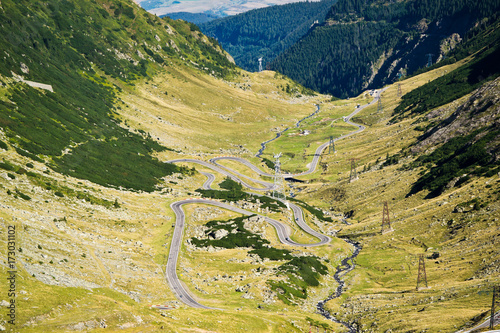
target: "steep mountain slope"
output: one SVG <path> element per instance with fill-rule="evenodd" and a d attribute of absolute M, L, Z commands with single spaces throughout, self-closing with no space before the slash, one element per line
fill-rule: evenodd
<path fill-rule="evenodd" d="M 354 261 L 356 268 L 346 276 L 346 291 L 344 295 L 329 302 L 327 307 L 335 317 L 361 332 L 406 332 L 410 331 L 455 332 L 462 328 L 471 327 L 488 317 L 491 304 L 492 288 L 500 282 L 499 261 L 499 201 L 500 189 L 498 151 L 500 147 L 499 114 L 500 79 L 484 84 L 470 94 L 439 107 L 425 110 L 423 114 L 404 117 L 395 122 L 391 121 L 394 110 L 401 101 L 397 84 L 389 86 L 382 96 L 383 106 L 374 105 L 363 110 L 353 121 L 367 125 L 365 131 L 349 139 L 335 142 L 336 153 L 322 155 L 321 171 L 309 177 L 307 184 L 294 184 L 293 189 L 302 200 L 345 217 L 331 224 L 338 232 L 338 237 L 347 237 L 358 242 L 362 248 L 360 254 Z M 402 93 L 409 93 L 419 85 L 425 86 L 439 80 L 444 71 L 452 71 L 454 67 L 446 67 L 400 81 Z M 312 134 L 325 131 L 333 119 L 319 116 L 305 126 Z M 424 280 L 416 290 L 420 254 L 425 261 L 427 286 Z M 277 139 L 271 146 L 286 147 L 289 140 L 298 144 L 304 140 L 291 134 L 290 138 Z M 381 227 L 384 202 L 388 203 L 390 226 Z M 350 182 L 352 158 L 355 162 L 358 178 Z M 283 169 L 294 168 L 292 160 L 283 164 Z M 444 185 L 439 191 L 434 191 L 435 184 Z"/>
<path fill-rule="evenodd" d="M 500 4 L 495 0 L 478 2 L 468 1 L 405 1 L 391 2 L 342 0 L 332 6 L 323 24 L 314 28 L 296 44 L 271 63 L 271 68 L 287 75 L 308 87 L 321 92 L 343 97 L 357 95 L 364 89 L 368 89 L 392 82 L 402 75 L 409 75 L 429 64 L 429 60 L 433 63 L 440 60 L 462 40 L 467 39 L 469 30 L 477 25 L 490 24 L 496 19 Z"/>
<path fill-rule="evenodd" d="M 444 145 L 431 153 L 417 159 L 414 166 L 426 165 L 431 169 L 415 183 L 408 195 L 411 195 L 427 188 L 430 192 L 427 197 L 437 197 L 447 189 L 471 180 L 471 176 L 483 175 L 490 177 L 500 172 L 499 140 L 500 136 L 498 88 L 498 79 L 491 84 L 486 85 L 474 93 L 472 97 L 465 103 L 459 106 L 455 112 L 424 134 L 419 143 L 411 150 L 415 153 L 444 143 Z M 432 114 L 428 117 L 432 119 Z"/>
<path fill-rule="evenodd" d="M 173 62 L 190 60 L 206 72 L 212 72 L 222 76 L 235 69 L 214 41 L 208 39 L 192 26 L 171 21 L 164 21 L 141 11 L 135 6 L 120 1 L 95 3 L 87 2 L 78 3 L 54 1 L 42 6 L 39 2 L 28 1 L 19 3 L 3 1 L 0 13 L 2 20 L 0 41 L 4 62 L 0 70 L 3 83 L 3 94 L 6 98 L 0 104 L 0 122 L 10 140 L 19 152 L 50 164 L 55 169 L 63 173 L 91 180 L 98 183 L 151 191 L 158 179 L 167 174 L 180 171 L 175 167 L 162 165 L 151 154 L 165 149 L 145 134 L 129 132 L 120 125 L 116 102 L 122 86 L 138 78 L 145 78 Z M 54 93 L 41 90 L 22 84 L 23 80 L 39 82 L 51 85 Z"/>
<path fill-rule="evenodd" d="M 223 18 L 200 25 L 200 29 L 207 35 L 216 38 L 221 44 L 234 58 L 238 66 L 251 71 L 257 71 L 259 67 L 257 59 L 263 56 L 265 63 L 269 63 L 280 54 L 301 38 L 311 27 L 317 21 L 321 23 L 330 7 L 336 0 L 323 0 L 319 2 L 301 2 L 258 9 L 237 15 Z"/>

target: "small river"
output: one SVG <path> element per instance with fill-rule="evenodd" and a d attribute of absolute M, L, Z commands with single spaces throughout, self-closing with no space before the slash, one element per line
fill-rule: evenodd
<path fill-rule="evenodd" d="M 334 274 L 334 278 L 337 282 L 338 286 L 334 293 L 324 300 L 319 302 L 317 305 L 318 312 L 326 318 L 340 324 L 344 325 L 349 331 L 349 333 L 357 333 L 357 328 L 355 323 L 350 323 L 341 321 L 331 315 L 324 307 L 327 302 L 333 299 L 337 298 L 341 296 L 344 288 L 345 282 L 341 278 L 341 274 L 343 276 L 354 269 L 355 267 L 354 259 L 358 256 L 361 250 L 361 246 L 357 243 L 347 238 L 343 238 L 343 240 L 350 244 L 354 246 L 355 249 L 351 256 L 343 259 L 337 269 L 336 273 Z"/>

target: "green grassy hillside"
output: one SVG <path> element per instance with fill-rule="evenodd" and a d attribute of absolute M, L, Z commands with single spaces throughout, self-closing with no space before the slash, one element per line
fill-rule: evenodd
<path fill-rule="evenodd" d="M 45 3 L 31 1 L 19 2 L 3 1 L 0 13 L 2 23 L 0 37 L 4 60 L 0 70 L 3 97 L 0 104 L 0 121 L 10 142 L 20 153 L 45 162 L 57 171 L 105 185 L 121 186 L 133 189 L 151 191 L 161 176 L 183 171 L 174 166 L 161 164 L 152 154 L 169 148 L 160 145 L 145 133 L 133 133 L 123 128 L 118 115 L 118 97 L 123 88 L 133 86 L 135 80 L 143 80 L 176 63 L 183 62 L 220 77 L 234 72 L 234 67 L 215 41 L 202 36 L 195 26 L 158 18 L 127 2 L 119 1 L 82 2 L 56 1 Z M 22 79 L 52 85 L 53 93 L 22 84 Z"/>

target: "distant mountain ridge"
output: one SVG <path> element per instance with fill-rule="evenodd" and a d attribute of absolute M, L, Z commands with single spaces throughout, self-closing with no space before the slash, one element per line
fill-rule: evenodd
<path fill-rule="evenodd" d="M 170 13 L 163 15 L 159 16 L 162 17 L 168 17 L 174 20 L 182 19 L 182 20 L 193 23 L 198 25 L 200 24 L 209 22 L 216 19 L 220 18 L 220 16 L 208 13 L 199 13 L 181 12 L 177 12 L 175 13 Z"/>
<path fill-rule="evenodd" d="M 171 13 L 179 12 L 202 13 L 213 14 L 221 17 L 240 14 L 251 10 L 290 3 L 299 2 L 298 0 L 135 0 L 142 8 L 156 15 L 161 16 Z"/>
<path fill-rule="evenodd" d="M 469 30 L 478 24 L 483 25 L 494 20 L 500 8 L 500 0 L 489 0 L 478 2 L 469 0 L 389 1 L 359 0 L 326 0 L 319 2 L 303 2 L 260 9 L 200 24 L 200 29 L 207 35 L 216 38 L 233 57 L 238 65 L 246 70 L 255 71 L 259 69 L 258 58 L 264 58 L 264 67 L 275 70 L 292 78 L 307 87 L 323 93 L 327 93 L 343 98 L 359 94 L 362 90 L 379 87 L 443 59 L 449 51 L 466 38 Z"/>

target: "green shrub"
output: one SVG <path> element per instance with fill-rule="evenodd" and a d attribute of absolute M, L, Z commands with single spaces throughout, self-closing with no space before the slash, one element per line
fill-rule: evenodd
<path fill-rule="evenodd" d="M 239 183 L 233 180 L 228 176 L 220 183 L 219 184 L 220 188 L 225 189 L 231 191 L 241 191 L 243 190 L 243 186 Z"/>
<path fill-rule="evenodd" d="M 0 162 L 0 168 L 1 168 L 8 171 L 13 171 L 15 169 L 13 165 L 7 161 L 4 160 L 4 162 Z"/>
<path fill-rule="evenodd" d="M 301 206 L 319 219 L 323 221 L 329 222 L 333 222 L 332 218 L 328 217 L 325 217 L 322 211 L 304 202 L 294 198 L 289 198 L 290 201 L 293 201 L 297 203 Z"/>
<path fill-rule="evenodd" d="M 15 147 L 16 152 L 21 155 L 29 158 L 38 162 L 43 163 L 44 163 L 44 160 L 33 154 L 23 149 L 21 149 L 17 147 Z"/>
<path fill-rule="evenodd" d="M 426 198 L 433 198 L 443 193 L 447 185 L 455 178 L 462 178 L 454 185 L 459 186 L 469 179 L 469 174 L 474 174 L 478 176 L 483 176 L 487 174 L 491 171 L 499 168 L 500 162 L 496 161 L 493 157 L 486 149 L 486 145 L 492 141 L 500 135 L 500 131 L 493 128 L 484 128 L 465 136 L 453 138 L 430 154 L 421 156 L 413 163 L 414 168 L 423 165 L 428 168 L 412 187 L 407 197 L 420 191 L 426 189 L 430 191 Z M 464 173 L 468 175 L 466 177 L 461 177 Z M 480 136 L 486 131 L 486 135 Z"/>
<path fill-rule="evenodd" d="M 204 197 L 223 200 L 230 202 L 235 202 L 241 200 L 246 200 L 255 203 L 259 200 L 263 209 L 268 208 L 272 211 L 279 212 L 281 208 L 286 208 L 286 205 L 280 201 L 269 197 L 253 195 L 239 190 L 234 190 L 230 191 L 226 190 L 222 191 L 214 190 L 196 189 L 198 190 L 194 190 L 199 193 Z M 231 184 L 226 186 L 232 186 Z"/>
<path fill-rule="evenodd" d="M 21 174 L 26 174 L 27 172 L 27 170 L 23 168 L 19 167 L 21 168 L 18 168 L 15 172 L 18 174 L 23 175 Z"/>
<path fill-rule="evenodd" d="M 387 153 L 386 159 L 382 165 L 383 166 L 388 166 L 396 164 L 398 164 L 400 157 L 399 153 L 391 156 L 389 155 L 391 154 Z"/>
<path fill-rule="evenodd" d="M 289 260 L 293 258 L 290 251 L 289 250 L 272 248 L 270 247 L 261 247 L 250 251 L 249 253 L 251 253 L 259 255 L 262 259 L 267 258 L 270 260 L 276 261 L 285 260 Z"/>
<path fill-rule="evenodd" d="M 262 158 L 263 163 L 269 168 L 273 170 L 275 169 L 275 163 L 270 160 L 266 158 Z"/>

